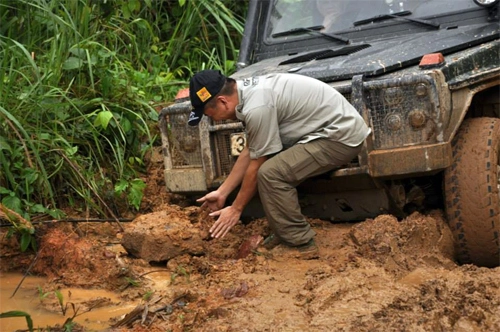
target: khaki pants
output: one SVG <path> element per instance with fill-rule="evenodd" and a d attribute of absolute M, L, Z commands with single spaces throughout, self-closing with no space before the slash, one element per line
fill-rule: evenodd
<path fill-rule="evenodd" d="M 296 186 L 306 179 L 340 167 L 354 159 L 361 150 L 362 144 L 356 147 L 350 147 L 338 142 L 325 139 L 317 139 L 304 144 L 297 144 L 267 160 L 260 168 L 258 174 L 258 189 L 260 198 L 271 229 L 284 243 L 290 246 L 296 246 L 307 243 L 315 234 L 310 225 L 302 214 L 298 200 Z"/>

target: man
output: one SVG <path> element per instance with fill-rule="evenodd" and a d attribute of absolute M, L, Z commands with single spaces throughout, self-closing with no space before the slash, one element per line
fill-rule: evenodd
<path fill-rule="evenodd" d="M 204 114 L 214 120 L 241 120 L 244 124 L 247 137 L 247 144 L 224 183 L 214 191 L 197 200 L 214 212 L 209 215 L 218 218 L 210 230 L 211 236 L 217 238 L 223 237 L 239 220 L 244 208 L 258 190 L 268 222 L 273 234 L 263 242 L 268 250 L 279 243 L 296 249 L 299 257 L 306 259 L 318 258 L 318 249 L 314 240 L 315 233 L 301 212 L 295 187 L 307 178 L 329 171 L 349 162 L 357 156 L 370 130 L 360 115 L 342 95 L 325 83 L 310 77 L 294 74 L 272 74 L 236 81 L 214 70 L 205 70 L 194 75 L 190 82 L 190 98 L 193 108 L 188 121 L 189 125 L 197 125 Z M 223 207 L 228 195 L 241 184 L 239 191 L 231 206 Z"/>

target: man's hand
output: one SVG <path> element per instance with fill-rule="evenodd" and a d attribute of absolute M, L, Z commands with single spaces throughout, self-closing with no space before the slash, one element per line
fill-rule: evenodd
<path fill-rule="evenodd" d="M 217 238 L 221 238 L 225 236 L 230 229 L 240 221 L 241 211 L 231 206 L 225 207 L 227 208 L 210 213 L 210 217 L 219 217 L 209 231 L 212 237 Z"/>
<path fill-rule="evenodd" d="M 212 212 L 220 210 L 224 205 L 226 198 L 226 197 L 221 194 L 218 190 L 209 193 L 201 198 L 197 200 L 197 202 L 202 203 L 201 208 L 206 207 Z"/>

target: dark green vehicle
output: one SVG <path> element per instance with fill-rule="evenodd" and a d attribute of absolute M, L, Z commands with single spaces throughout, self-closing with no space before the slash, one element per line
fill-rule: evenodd
<path fill-rule="evenodd" d="M 308 216 L 337 221 L 363 220 L 384 213 L 391 213 L 401 217 L 424 208 L 443 208 L 455 239 L 459 262 L 491 267 L 499 266 L 500 200 L 500 182 L 499 39 L 498 0 L 364 0 L 337 1 L 315 0 L 251 0 L 240 52 L 239 69 L 232 77 L 239 79 L 275 72 L 290 72 L 313 77 L 328 83 L 344 95 L 362 115 L 373 131 L 358 158 L 341 168 L 327 174 L 307 180 L 298 187 L 303 213 Z M 162 110 L 159 122 L 161 128 L 167 191 L 195 196 L 217 187 L 225 179 L 245 143 L 242 123 L 235 121 L 214 122 L 205 116 L 199 127 L 189 127 L 186 122 L 191 108 L 189 101 L 181 101 Z M 258 216 L 258 204 L 247 208 L 246 214 Z"/>

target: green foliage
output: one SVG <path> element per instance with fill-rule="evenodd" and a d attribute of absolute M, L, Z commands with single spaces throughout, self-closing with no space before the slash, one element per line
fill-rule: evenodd
<path fill-rule="evenodd" d="M 90 307 L 85 311 L 80 313 L 80 307 L 77 307 L 73 302 L 69 302 L 65 303 L 64 297 L 60 290 L 45 292 L 43 290 L 39 285 L 38 287 L 38 292 L 39 298 L 41 302 L 49 295 L 54 294 L 57 300 L 60 309 L 63 316 L 65 316 L 68 312 L 68 308 L 72 308 L 72 315 L 66 319 L 62 326 L 63 330 L 68 332 L 72 331 L 76 324 L 74 321 L 75 318 L 87 312 L 89 312 L 100 303 L 93 304 L 95 305 Z M 71 293 L 68 291 L 68 297 L 71 298 Z"/>
<path fill-rule="evenodd" d="M 51 292 L 44 292 L 41 286 L 39 286 L 37 287 L 38 291 L 38 296 L 41 303 L 47 296 L 51 294 Z"/>
<path fill-rule="evenodd" d="M 55 290 L 54 292 L 55 294 L 61 309 L 61 310 L 64 316 L 65 315 L 67 307 L 67 304 L 65 307 L 64 302 L 64 297 L 60 291 L 59 290 Z"/>
<path fill-rule="evenodd" d="M 7 220 L 12 224 L 7 234 L 8 239 L 15 234 L 19 235 L 20 248 L 23 253 L 30 247 L 36 252 L 36 247 L 35 229 L 32 224 L 14 211 L 14 209 L 20 204 L 20 200 L 15 195 L 15 194 L 0 186 L 0 193 L 6 194 L 0 203 L 0 212 L 3 212 Z M 41 211 L 45 210 L 36 206 L 31 206 L 33 211 Z M 10 204 L 11 208 L 8 208 Z"/>
<path fill-rule="evenodd" d="M 190 271 L 186 270 L 182 265 L 178 265 L 175 272 L 171 274 L 171 283 L 173 284 L 178 276 L 184 276 L 185 279 L 187 283 L 190 283 Z"/>
<path fill-rule="evenodd" d="M 65 322 L 64 327 L 63 325 L 64 329 L 65 332 L 69 332 L 73 331 L 73 327 L 75 326 L 75 322 L 71 321 L 73 320 L 67 320 L 69 321 Z"/>
<path fill-rule="evenodd" d="M 68 332 L 72 331 L 75 325 L 74 319 L 78 316 L 83 314 L 83 313 L 91 311 L 93 307 L 88 308 L 86 312 L 79 313 L 80 310 L 81 309 L 71 302 L 64 303 L 64 297 L 60 290 L 56 290 L 52 292 L 46 292 L 48 293 L 43 292 L 42 288 L 39 286 L 38 288 L 40 301 L 43 301 L 48 295 L 53 293 L 55 295 L 59 305 L 62 315 L 65 316 L 68 311 L 68 308 L 71 307 L 73 314 L 65 320 L 65 321 L 62 325 L 63 329 Z M 72 294 L 68 292 L 69 298 Z"/>
<path fill-rule="evenodd" d="M 152 290 L 148 290 L 143 296 L 143 300 L 147 302 L 148 301 L 149 301 L 154 293 L 154 291 Z"/>
<path fill-rule="evenodd" d="M 116 183 L 115 188 L 115 193 L 119 195 L 125 192 L 128 192 L 127 197 L 129 202 L 137 209 L 139 209 L 140 203 L 142 199 L 143 195 L 143 191 L 147 185 L 140 179 L 133 179 L 130 181 L 120 180 Z M 136 162 L 140 162 L 140 160 L 135 160 Z M 131 163 L 135 162 L 132 159 Z"/>
<path fill-rule="evenodd" d="M 28 313 L 20 311 L 10 311 L 8 312 L 0 313 L 0 318 L 4 318 L 21 317 L 25 317 L 27 323 L 28 329 L 31 332 L 33 332 L 33 322 L 30 315 Z"/>
<path fill-rule="evenodd" d="M 207 68 L 219 68 L 229 75 L 234 71 L 246 8 L 246 2 L 223 0 L 105 0 L 3 0 L 0 4 L 0 133 L 0 202 L 27 220 L 34 214 L 48 214 L 55 218 L 63 217 L 60 208 L 68 205 L 92 211 L 98 215 L 108 215 L 107 205 L 139 209 L 145 186 L 139 175 L 145 171 L 144 155 L 153 145 L 158 144 L 158 136 L 149 128 L 154 128 L 158 117 L 155 107 L 173 99 L 178 89 L 184 87 L 192 73 Z M 28 234 L 20 227 L 13 227 L 13 231 L 21 233 L 21 242 L 23 249 L 34 244 L 33 232 Z M 127 206 L 122 206 L 125 196 Z"/>
<path fill-rule="evenodd" d="M 36 252 L 36 241 L 33 235 L 33 234 L 26 232 L 21 232 L 21 244 L 20 242 L 21 250 L 22 252 L 26 251 L 29 246 L 32 245 L 32 247 Z"/>
<path fill-rule="evenodd" d="M 125 277 L 125 279 L 129 285 L 130 285 L 134 287 L 138 287 L 140 286 L 140 282 L 134 279 L 127 277 Z"/>

